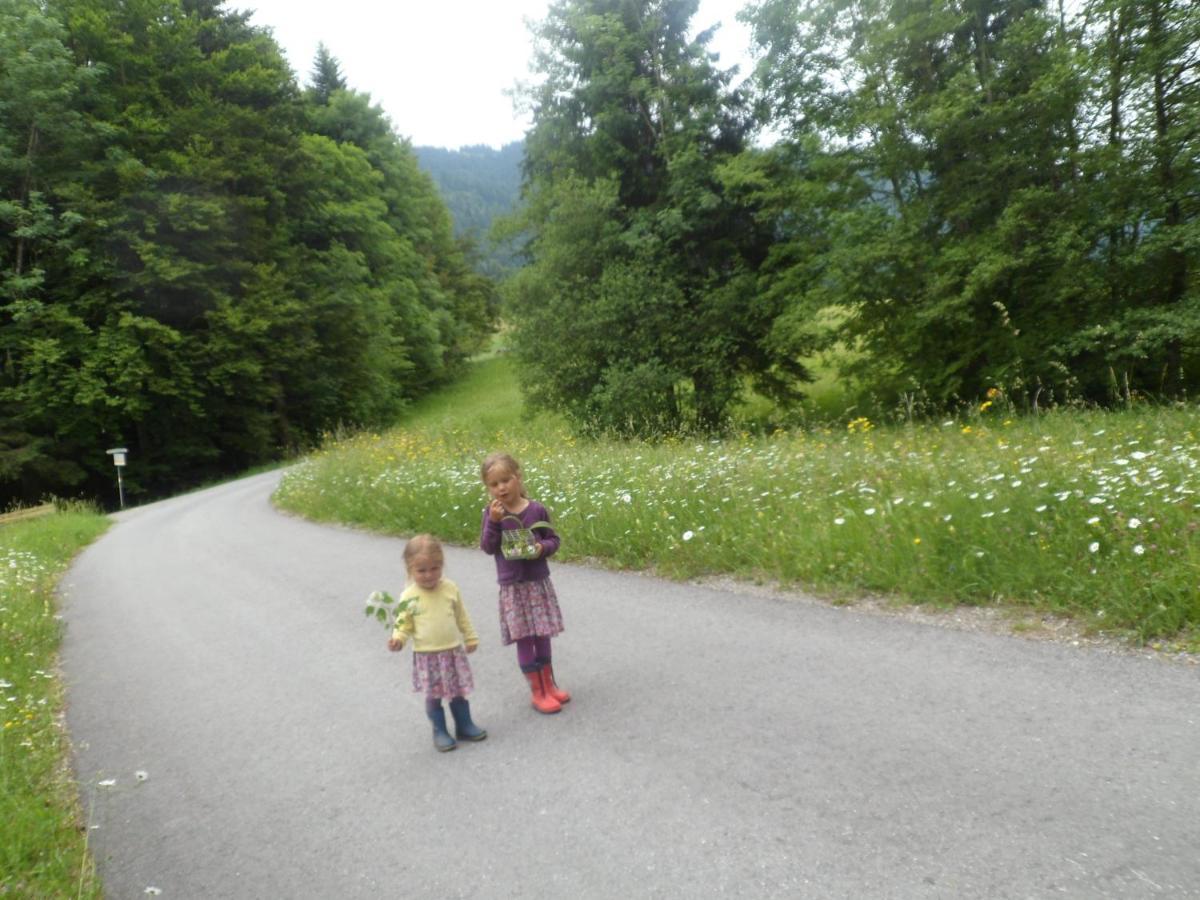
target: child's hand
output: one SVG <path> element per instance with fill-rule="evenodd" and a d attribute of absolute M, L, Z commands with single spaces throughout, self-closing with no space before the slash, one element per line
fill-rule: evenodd
<path fill-rule="evenodd" d="M 393 637 L 388 640 L 387 646 L 390 651 L 394 652 L 399 651 L 403 648 L 404 643 L 402 640 Z"/>
<path fill-rule="evenodd" d="M 473 654 L 478 648 L 478 643 L 467 643 L 465 646 L 466 652 L 469 654 Z"/>
<path fill-rule="evenodd" d="M 536 542 L 534 546 L 535 546 L 536 552 L 534 559 L 540 558 L 543 554 L 544 550 L 544 545 L 540 542 Z"/>
<path fill-rule="evenodd" d="M 493 500 L 489 505 L 489 516 L 492 522 L 500 523 L 505 514 L 504 506 L 500 500 Z"/>

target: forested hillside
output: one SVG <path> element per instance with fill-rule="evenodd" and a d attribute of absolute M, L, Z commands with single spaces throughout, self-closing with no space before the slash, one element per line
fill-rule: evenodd
<path fill-rule="evenodd" d="M 707 32 L 691 33 L 696 0 L 556 0 L 537 27 L 536 68 L 541 77 L 522 96 L 534 119 L 526 140 L 524 225 L 531 263 L 506 284 L 506 300 L 531 400 L 567 412 L 580 428 L 643 433 L 717 427 L 748 383 L 786 408 L 803 393 L 809 374 L 801 362 L 836 346 L 861 393 L 912 412 L 1005 396 L 1024 410 L 1066 400 L 1130 404 L 1142 397 L 1192 398 L 1200 384 L 1200 7 L 1191 0 L 1095 0 L 1053 5 L 1036 0 L 760 0 L 746 7 L 760 61 L 751 85 L 740 89 L 707 51 Z M 761 125 L 779 138 L 765 150 L 752 140 Z"/>
<path fill-rule="evenodd" d="M 516 267 L 512 247 L 494 246 L 489 240 L 489 230 L 495 219 L 514 213 L 519 198 L 521 177 L 520 168 L 524 150 L 524 142 L 513 142 L 497 150 L 487 146 L 467 146 L 456 150 L 418 146 L 413 149 L 423 169 L 431 175 L 450 211 L 457 235 L 468 239 L 478 248 L 482 270 L 488 274 L 498 276 Z"/>
<path fill-rule="evenodd" d="M 308 89 L 301 89 L 269 33 L 214 0 L 149 0 L 131 5 L 94 0 L 0 0 L 0 468 L 0 499 L 29 501 L 50 494 L 112 497 L 113 472 L 106 448 L 129 447 L 126 489 L 134 498 L 156 495 L 278 457 L 340 425 L 385 424 L 410 400 L 451 377 L 489 328 L 493 287 L 471 269 L 453 235 L 448 212 L 429 178 L 378 107 L 342 80 L 336 60 L 321 50 Z"/>

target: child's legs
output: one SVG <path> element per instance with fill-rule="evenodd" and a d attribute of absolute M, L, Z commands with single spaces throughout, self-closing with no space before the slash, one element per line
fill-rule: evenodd
<path fill-rule="evenodd" d="M 551 638 L 547 636 L 536 636 L 534 639 L 534 657 L 536 662 L 544 665 L 552 662 L 551 644 Z"/>
<path fill-rule="evenodd" d="M 531 636 L 517 639 L 516 643 L 519 666 L 523 672 L 529 672 L 536 671 L 539 666 L 537 660 L 537 638 Z"/>

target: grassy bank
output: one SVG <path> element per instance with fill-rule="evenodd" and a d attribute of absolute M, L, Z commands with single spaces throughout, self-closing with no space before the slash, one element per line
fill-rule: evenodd
<path fill-rule="evenodd" d="M 86 831 L 81 828 L 74 782 L 70 774 L 68 745 L 62 728 L 63 690 L 55 668 L 61 632 L 53 595 L 56 581 L 77 552 L 103 532 L 109 522 L 104 517 L 85 511 L 59 512 L 48 517 L 0 526 L 0 794 L 0 895 L 19 897 L 101 897 L 87 849 Z"/>
<path fill-rule="evenodd" d="M 1063 411 L 1018 419 L 996 398 L 962 418 L 884 428 L 861 418 L 842 425 L 719 440 L 675 440 L 656 443 L 577 442 L 553 416 L 523 417 L 510 363 L 501 357 L 479 365 L 467 381 L 414 411 L 404 426 L 385 434 L 363 434 L 335 440 L 284 476 L 276 500 L 282 506 L 320 520 L 350 522 L 397 534 L 429 530 L 454 543 L 474 544 L 485 494 L 476 470 L 486 451 L 505 448 L 524 463 L 529 493 L 548 504 L 565 539 L 562 558 L 591 558 L 680 578 L 722 573 L 795 585 L 843 599 L 870 592 L 931 604 L 997 604 L 1069 615 L 1090 627 L 1140 640 L 1169 638 L 1195 649 L 1200 631 L 1200 450 L 1195 409 L 1152 407 L 1120 412 Z"/>

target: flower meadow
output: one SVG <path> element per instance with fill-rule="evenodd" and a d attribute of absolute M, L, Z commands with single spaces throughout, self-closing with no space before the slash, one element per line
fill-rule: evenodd
<path fill-rule="evenodd" d="M 107 519 L 97 514 L 78 510 L 57 513 L 45 518 L 0 526 L 0 784 L 0 823 L 0 894 L 26 897 L 101 896 L 86 847 L 86 834 L 80 831 L 75 788 L 66 765 L 69 756 L 62 726 L 63 689 L 55 671 L 61 624 L 54 603 L 55 583 L 77 551 L 107 528 Z"/>
<path fill-rule="evenodd" d="M 890 595 L 905 603 L 993 605 L 1069 615 L 1096 630 L 1147 640 L 1170 637 L 1194 643 L 1200 631 L 1200 431 L 1195 407 L 1149 407 L 1117 412 L 1066 410 L 1009 419 L 989 401 L 967 419 L 881 427 L 862 417 L 845 424 L 713 440 L 675 439 L 648 443 L 575 440 L 549 419 L 532 419 L 527 429 L 491 430 L 450 420 L 334 440 L 285 474 L 275 499 L 283 507 L 320 519 L 347 522 L 397 534 L 428 531 L 465 546 L 476 542 L 485 493 L 478 476 L 478 463 L 489 450 L 506 449 L 523 463 L 528 493 L 547 504 L 564 539 L 561 558 L 590 559 L 678 578 L 723 574 L 807 588 L 845 601 L 864 593 Z"/>

